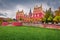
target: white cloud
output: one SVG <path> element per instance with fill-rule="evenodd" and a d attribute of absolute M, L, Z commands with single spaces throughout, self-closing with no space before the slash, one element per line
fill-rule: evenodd
<path fill-rule="evenodd" d="M 0 10 L 0 12 L 9 14 L 6 16 L 10 18 L 15 18 L 16 17 L 16 13 L 18 10 L 22 11 L 20 10 L 24 10 L 24 13 L 28 14 L 30 9 L 28 6 L 21 5 L 17 5 L 13 7 L 15 7 L 15 10 L 14 8 L 11 10 Z M 50 7 L 47 3 L 37 3 L 33 5 L 34 7 L 34 5 L 38 4 L 40 6 L 42 4 L 43 9 L 45 12 L 45 10 L 50 8 Z M 33 7 L 31 8 L 33 11 Z M 53 10 L 54 10 L 53 6 L 52 9 Z"/>
<path fill-rule="evenodd" d="M 13 18 L 14 15 L 15 17 L 15 11 L 11 10 L 0 10 L 0 13 L 4 13 L 3 14 L 7 13 L 7 16 L 5 17 Z"/>
<path fill-rule="evenodd" d="M 17 5 L 15 11 L 16 11 L 20 10 L 19 11 L 23 10 L 25 14 L 26 13 L 29 13 L 29 8 L 21 5 Z"/>
<path fill-rule="evenodd" d="M 40 3 L 36 3 L 34 4 L 40 6 L 42 3 L 42 7 L 44 11 L 50 9 L 48 8 L 52 8 L 52 12 L 53 11 L 57 10 L 52 6 L 48 5 L 46 2 L 42 2 Z"/>

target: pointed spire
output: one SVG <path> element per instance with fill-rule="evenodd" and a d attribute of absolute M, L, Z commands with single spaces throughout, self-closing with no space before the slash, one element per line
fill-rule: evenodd
<path fill-rule="evenodd" d="M 23 8 L 22 11 L 23 13 Z"/>
<path fill-rule="evenodd" d="M 29 15 L 31 16 L 32 14 L 31 9 L 30 7 Z"/>
<path fill-rule="evenodd" d="M 16 13 L 18 14 L 19 13 L 19 9 Z"/>
<path fill-rule="evenodd" d="M 36 4 L 34 8 L 37 8 L 39 6 L 37 5 Z"/>
<path fill-rule="evenodd" d="M 19 13 L 19 10 L 18 11 Z"/>
<path fill-rule="evenodd" d="M 31 15 L 32 12 L 31 11 L 31 7 L 29 12 Z"/>
<path fill-rule="evenodd" d="M 37 8 L 38 6 L 39 5 L 34 6 Z"/>
<path fill-rule="evenodd" d="M 20 11 L 18 12 L 20 13 L 24 13 L 24 11 L 22 10 Z"/>
<path fill-rule="evenodd" d="M 42 3 L 40 7 L 41 9 L 42 11 Z"/>
<path fill-rule="evenodd" d="M 42 3 L 41 6 L 42 8 Z"/>

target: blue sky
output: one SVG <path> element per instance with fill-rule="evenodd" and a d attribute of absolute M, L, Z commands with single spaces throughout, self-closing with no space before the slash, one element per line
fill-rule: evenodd
<path fill-rule="evenodd" d="M 56 10 L 60 5 L 60 0 L 0 0 L 0 12 L 3 13 L 7 13 L 8 14 L 7 17 L 14 18 L 15 18 L 16 12 L 18 10 L 22 10 L 23 9 L 26 14 L 28 13 L 30 8 L 31 8 L 32 10 L 35 5 L 39 5 L 39 7 L 42 3 L 43 7 L 43 10 L 45 10 L 49 8 L 50 7 L 53 9 L 51 10 Z"/>

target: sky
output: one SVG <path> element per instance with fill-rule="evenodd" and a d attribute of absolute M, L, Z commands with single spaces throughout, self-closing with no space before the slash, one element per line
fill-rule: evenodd
<path fill-rule="evenodd" d="M 5 17 L 14 18 L 15 18 L 16 14 L 16 13 L 19 9 L 21 11 L 23 9 L 25 14 L 28 14 L 30 9 L 33 10 L 33 9 L 35 5 L 39 5 L 39 7 L 42 3 L 43 9 L 44 10 L 45 10 L 51 7 L 53 11 L 57 9 L 58 9 L 58 8 L 60 5 L 60 0 L 0 0 L 0 13 L 5 14 L 3 13 L 7 13 L 7 16 Z"/>

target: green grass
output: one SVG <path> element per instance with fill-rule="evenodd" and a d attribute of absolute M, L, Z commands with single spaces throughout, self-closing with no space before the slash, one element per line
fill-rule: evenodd
<path fill-rule="evenodd" d="M 60 30 L 52 29 L 48 29 L 42 28 L 30 27 L 22 26 L 20 27 L 0 27 L 0 40 L 60 40 Z"/>

